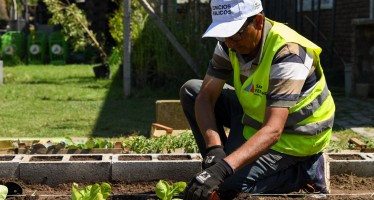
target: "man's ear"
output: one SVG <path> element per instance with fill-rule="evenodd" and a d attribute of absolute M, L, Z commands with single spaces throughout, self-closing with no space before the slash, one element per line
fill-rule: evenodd
<path fill-rule="evenodd" d="M 257 29 L 262 29 L 264 24 L 263 25 L 264 21 L 264 15 L 261 14 L 257 14 L 253 22 L 254 22 L 254 27 Z"/>

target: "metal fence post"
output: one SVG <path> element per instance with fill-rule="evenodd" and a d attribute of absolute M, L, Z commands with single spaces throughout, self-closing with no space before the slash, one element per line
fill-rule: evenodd
<path fill-rule="evenodd" d="M 123 44 L 124 48 L 123 53 L 123 79 L 124 95 L 126 99 L 130 96 L 131 84 L 131 32 L 130 28 L 131 20 L 131 0 L 124 0 L 124 11 L 123 26 L 124 30 L 123 31 Z"/>

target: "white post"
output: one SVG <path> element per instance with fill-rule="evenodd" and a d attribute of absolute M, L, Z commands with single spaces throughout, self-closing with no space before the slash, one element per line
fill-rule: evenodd
<path fill-rule="evenodd" d="M 3 62 L 4 61 L 0 60 L 0 85 L 3 85 Z"/>
<path fill-rule="evenodd" d="M 131 33 L 130 29 L 131 19 L 131 0 L 124 0 L 124 8 L 123 29 L 124 27 L 123 34 L 123 83 L 125 99 L 126 98 L 130 96 L 131 80 Z"/>

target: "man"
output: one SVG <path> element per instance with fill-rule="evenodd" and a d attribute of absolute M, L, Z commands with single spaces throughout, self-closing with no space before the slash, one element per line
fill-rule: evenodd
<path fill-rule="evenodd" d="M 322 152 L 329 143 L 333 125 L 335 106 L 327 85 L 320 63 L 321 48 L 281 23 L 265 18 L 260 0 L 211 0 L 212 23 L 202 37 L 215 37 L 218 41 L 204 80 L 190 80 L 181 87 L 180 98 L 184 110 L 203 158 L 203 171 L 192 179 L 185 192 L 185 199 L 207 199 L 214 190 L 224 194 L 229 191 L 271 194 L 287 193 L 304 189 L 311 192 L 323 194 L 328 193 L 325 178 L 324 160 Z M 234 87 L 226 84 L 232 73 Z M 224 127 L 230 128 L 230 133 L 226 134 Z"/>

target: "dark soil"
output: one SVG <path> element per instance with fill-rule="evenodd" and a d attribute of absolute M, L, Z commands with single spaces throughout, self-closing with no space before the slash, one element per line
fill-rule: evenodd
<path fill-rule="evenodd" d="M 352 175 L 336 175 L 331 177 L 331 194 L 321 199 L 339 199 L 343 200 L 347 199 L 355 199 L 359 200 L 374 199 L 374 177 L 359 177 Z M 66 199 L 70 199 L 71 189 L 72 183 L 61 184 L 55 187 L 51 187 L 46 185 L 34 184 L 29 184 L 19 180 L 13 179 L 0 179 L 0 184 L 4 184 L 11 181 L 16 183 L 22 186 L 23 190 L 22 196 L 18 195 L 18 196 L 9 197 L 8 199 L 49 199 L 53 200 Z M 148 182 L 129 183 L 121 182 L 116 182 L 110 183 L 112 188 L 112 194 L 111 199 L 129 199 L 133 200 L 142 199 L 153 200 L 158 198 L 155 195 L 155 186 L 158 181 L 152 181 Z M 230 198 L 226 197 L 221 197 L 222 200 L 231 199 L 235 200 L 250 199 L 262 199 L 266 200 L 279 199 L 315 199 L 309 195 L 294 194 L 278 196 L 259 196 L 240 193 Z M 81 188 L 94 183 L 79 183 L 79 188 Z"/>
<path fill-rule="evenodd" d="M 31 157 L 30 161 L 32 162 L 45 161 L 61 161 L 63 158 L 63 156 L 35 156 Z"/>
<path fill-rule="evenodd" d="M 354 155 L 329 155 L 330 158 L 334 160 L 363 160 L 365 159 L 361 157 L 361 156 L 353 154 Z"/>
<path fill-rule="evenodd" d="M 161 155 L 157 157 L 159 158 L 157 159 L 162 160 L 191 160 L 191 156 L 189 155 Z"/>
<path fill-rule="evenodd" d="M 101 155 L 93 156 L 81 155 L 77 155 L 75 156 L 71 156 L 69 160 L 72 161 L 95 161 L 102 160 L 102 156 Z M 48 161 L 62 161 L 63 157 L 64 156 L 32 156 L 30 160 L 31 162 Z"/>
<path fill-rule="evenodd" d="M 95 161 L 102 160 L 102 156 L 101 155 L 93 156 L 84 156 L 81 155 L 77 156 L 71 156 L 69 160 L 72 161 Z"/>
<path fill-rule="evenodd" d="M 9 161 L 13 160 L 15 156 L 0 156 L 0 161 Z"/>
<path fill-rule="evenodd" d="M 129 161 L 138 160 L 142 161 L 147 160 L 152 160 L 152 157 L 148 155 L 120 155 L 122 156 L 118 156 L 118 160 L 125 161 Z"/>

